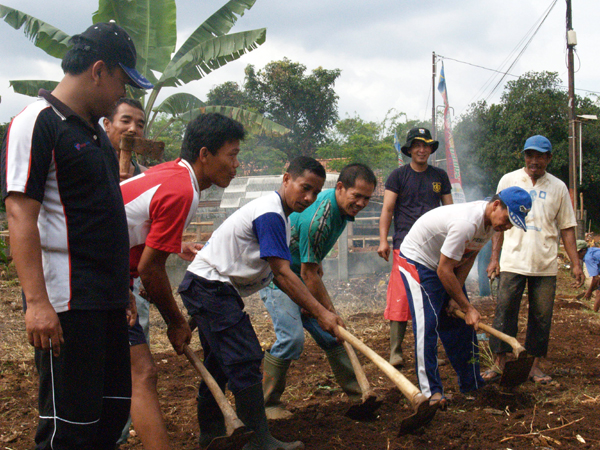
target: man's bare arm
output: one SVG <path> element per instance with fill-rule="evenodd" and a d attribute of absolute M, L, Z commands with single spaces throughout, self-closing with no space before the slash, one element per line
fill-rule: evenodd
<path fill-rule="evenodd" d="M 377 251 L 379 256 L 387 261 L 389 260 L 390 248 L 387 238 L 391 224 L 395 205 L 398 195 L 398 194 L 386 189 L 384 192 L 384 196 L 382 209 L 379 221 L 379 237 L 380 243 Z"/>
<path fill-rule="evenodd" d="M 472 252 L 469 257 L 465 260 L 461 262 L 461 264 L 456 267 L 455 272 L 461 286 L 462 287 L 465 283 L 468 276 L 473 266 L 477 256 L 479 252 Z"/>
<path fill-rule="evenodd" d="M 302 308 L 306 310 L 317 319 L 322 329 L 337 337 L 340 343 L 343 339 L 337 334 L 337 326 L 345 327 L 341 318 L 327 309 L 315 299 L 308 289 L 296 274 L 291 270 L 289 261 L 275 257 L 269 257 L 268 261 L 274 276 L 274 281 L 277 286 Z"/>
<path fill-rule="evenodd" d="M 575 226 L 570 228 L 562 229 L 561 231 L 561 235 L 565 249 L 568 255 L 571 262 L 573 274 L 576 280 L 574 283 L 576 288 L 582 286 L 585 280 L 585 276 L 581 267 L 580 261 L 578 255 L 576 245 L 576 239 Z"/>
<path fill-rule="evenodd" d="M 446 194 L 441 196 L 442 206 L 454 204 L 453 203 L 453 201 L 452 194 Z"/>
<path fill-rule="evenodd" d="M 321 266 L 316 263 L 301 263 L 301 277 L 310 292 L 317 301 L 327 309 L 332 312 L 335 312 L 331 299 L 325 286 L 322 280 L 322 275 L 319 274 Z"/>
<path fill-rule="evenodd" d="M 440 261 L 437 272 L 439 278 L 448 294 L 459 306 L 466 316 L 465 320 L 467 324 L 472 326 L 477 330 L 480 317 L 479 312 L 471 305 L 463 291 L 462 286 L 456 274 L 455 270 L 460 262 L 449 258 L 442 254 L 440 257 Z"/>
<path fill-rule="evenodd" d="M 168 326 L 167 332 L 170 342 L 178 354 L 182 354 L 184 344 L 189 344 L 191 337 L 191 330 L 174 299 L 166 270 L 166 260 L 171 253 L 154 249 L 145 245 L 138 267 L 139 274 L 145 289 L 149 296 L 151 302 L 155 304 L 167 322 Z"/>
<path fill-rule="evenodd" d="M 500 271 L 499 261 L 501 249 L 502 248 L 504 232 L 495 232 L 492 238 L 492 248 L 490 260 L 486 271 L 487 271 L 488 278 L 492 278 L 492 274 L 495 277 L 499 275 Z"/>
<path fill-rule="evenodd" d="M 41 206 L 39 202 L 21 193 L 12 192 L 5 201 L 9 228 L 11 250 L 17 271 L 27 303 L 27 310 L 25 316 L 26 331 L 30 344 L 37 348 L 47 350 L 51 347 L 55 356 L 60 355 L 60 345 L 63 341 L 63 333 L 57 314 L 50 302 L 45 283 L 42 260 L 41 243 L 37 221 Z"/>

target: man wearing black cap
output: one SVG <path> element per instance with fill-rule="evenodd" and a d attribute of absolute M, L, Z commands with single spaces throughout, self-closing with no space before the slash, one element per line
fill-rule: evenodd
<path fill-rule="evenodd" d="M 129 244 L 126 218 L 119 183 L 119 167 L 113 148 L 97 120 L 109 114 L 117 100 L 125 95 L 125 84 L 145 89 L 153 86 L 135 70 L 136 54 L 134 45 L 127 33 L 115 24 L 99 23 L 71 39 L 72 46 L 61 63 L 65 76 L 52 93 L 42 90 L 39 99 L 14 118 L 2 146 L 2 194 L 6 204 L 12 252 L 22 287 L 26 306 L 25 321 L 28 340 L 35 348 L 35 361 L 40 376 L 39 395 L 40 416 L 36 438 L 36 449 L 113 449 L 127 418 L 130 405 L 131 388 L 126 310 L 129 305 Z M 130 311 L 130 319 L 135 319 L 135 311 Z"/>
<path fill-rule="evenodd" d="M 378 250 L 378 255 L 388 261 L 390 252 L 387 237 L 393 216 L 394 220 L 393 253 L 393 264 L 387 291 L 387 307 L 384 314 L 385 319 L 390 320 L 390 364 L 401 368 L 404 364 L 402 343 L 410 314 L 408 302 L 401 288 L 402 284 L 399 268 L 399 250 L 402 242 L 417 219 L 427 212 L 441 205 L 452 204 L 451 185 L 447 174 L 444 170 L 427 164 L 429 156 L 438 149 L 439 142 L 432 139 L 429 129 L 417 127 L 408 132 L 407 141 L 401 148 L 402 153 L 411 158 L 411 162 L 393 171 L 386 180 L 383 205 L 379 223 L 380 243 Z"/>

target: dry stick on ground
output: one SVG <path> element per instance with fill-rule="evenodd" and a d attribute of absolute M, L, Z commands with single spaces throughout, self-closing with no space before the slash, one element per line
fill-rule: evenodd
<path fill-rule="evenodd" d="M 582 417 L 578 419 L 561 426 L 552 428 L 550 428 L 543 430 L 545 434 L 546 433 L 550 431 L 554 431 L 567 427 L 584 419 L 584 417 Z M 517 434 L 511 435 L 509 436 L 516 437 L 522 437 L 531 438 L 536 437 L 542 433 L 540 432 L 531 432 L 527 434 Z"/>
<path fill-rule="evenodd" d="M 530 427 L 530 433 L 533 433 L 533 425 L 535 417 L 536 410 L 537 404 L 534 404 L 534 408 L 531 422 Z"/>

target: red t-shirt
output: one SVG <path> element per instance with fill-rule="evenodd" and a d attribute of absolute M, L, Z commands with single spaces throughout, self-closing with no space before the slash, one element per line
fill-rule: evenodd
<path fill-rule="evenodd" d="M 137 269 L 144 247 L 148 246 L 154 249 L 177 254 L 181 251 L 182 233 L 192 220 L 196 212 L 200 197 L 199 188 L 194 172 L 187 161 L 179 159 L 175 161 L 160 164 L 137 176 L 120 183 L 127 216 L 130 246 L 130 273 L 133 278 L 139 276 Z"/>

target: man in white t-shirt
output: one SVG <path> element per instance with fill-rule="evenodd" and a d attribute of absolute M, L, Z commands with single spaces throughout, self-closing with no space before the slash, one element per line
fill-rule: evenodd
<path fill-rule="evenodd" d="M 552 158 L 550 141 L 545 136 L 535 135 L 526 140 L 524 148 L 525 167 L 504 175 L 498 185 L 498 191 L 511 186 L 518 186 L 528 191 L 532 199 L 532 211 L 527 217 L 527 235 L 514 230 L 494 236 L 491 260 L 487 270 L 488 276 L 499 275 L 500 279 L 496 309 L 493 327 L 513 337 L 517 334 L 520 302 L 527 283 L 528 289 L 529 309 L 527 335 L 525 345 L 527 352 L 536 357 L 530 373 L 530 380 L 546 384 L 552 379 L 543 373 L 539 365 L 541 358 L 547 355 L 558 268 L 557 259 L 559 233 L 571 262 L 573 273 L 579 286 L 583 284 L 584 278 L 577 252 L 575 228 L 577 224 L 567 186 L 560 180 L 545 171 Z M 496 357 L 495 363 L 501 371 L 504 367 L 506 353 L 511 351 L 511 347 L 495 338 L 490 337 L 490 346 Z M 500 376 L 496 371 L 490 370 L 482 374 L 485 380 L 494 380 Z"/>
<path fill-rule="evenodd" d="M 261 366 L 263 352 L 247 313 L 243 311 L 244 305 L 242 298 L 260 290 L 272 281 L 295 302 L 316 318 L 321 328 L 333 335 L 343 323 L 341 319 L 318 302 L 291 268 L 289 215 L 293 212 L 302 212 L 315 201 L 324 183 L 326 174 L 322 165 L 312 158 L 302 156 L 293 160 L 284 175 L 279 191 L 258 198 L 239 209 L 217 229 L 189 267 L 179 288 L 184 305 L 197 323 L 204 352 L 204 364 L 223 390 L 227 384 L 234 395 L 239 418 L 256 433 L 244 449 L 251 450 L 289 450 L 305 448 L 301 442 L 283 443 L 272 437 L 268 428 L 263 396 Z M 213 438 L 226 434 L 222 415 L 206 384 L 202 381 L 198 394 L 198 416 L 201 434 L 200 443 L 203 449 Z"/>
<path fill-rule="evenodd" d="M 446 403 L 438 369 L 437 350 L 438 337 L 442 342 L 450 362 L 457 373 L 461 392 L 470 392 L 478 389 L 484 385 L 479 370 L 476 331 L 481 315 L 469 302 L 463 285 L 478 253 L 496 231 L 508 230 L 514 225 L 525 230 L 525 217 L 531 207 L 531 198 L 525 190 L 514 187 L 496 194 L 490 201 L 480 201 L 439 207 L 428 212 L 417 220 L 401 244 L 399 269 L 413 319 L 413 331 L 415 338 L 415 357 L 418 380 L 422 393 L 433 402 L 439 402 L 441 408 L 446 408 Z M 461 309 L 465 314 L 465 321 L 449 315 L 453 309 Z"/>

